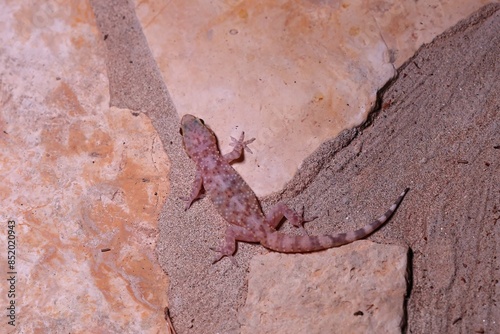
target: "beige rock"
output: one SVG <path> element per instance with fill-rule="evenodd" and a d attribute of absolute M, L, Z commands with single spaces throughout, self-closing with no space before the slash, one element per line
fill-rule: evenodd
<path fill-rule="evenodd" d="M 135 116 L 128 110 L 110 108 L 103 46 L 89 7 L 82 2 L 59 6 L 54 2 L 37 1 L 28 3 L 11 2 L 1 10 L 0 95 L 1 102 L 0 123 L 0 152 L 2 209 L 0 213 L 1 270 L 6 273 L 7 220 L 15 221 L 12 230 L 15 237 L 15 261 L 9 271 L 15 273 L 14 296 L 7 298 L 7 289 L 11 289 L 2 278 L 0 289 L 2 308 L 12 301 L 16 304 L 14 327 L 8 324 L 3 311 L 0 332 L 31 333 L 155 333 L 167 331 L 162 309 L 167 305 L 165 288 L 168 282 L 157 261 L 155 253 L 158 232 L 157 217 L 169 188 L 167 176 L 169 163 L 159 139 L 149 119 L 143 115 Z"/>
<path fill-rule="evenodd" d="M 404 315 L 404 300 L 407 290 L 406 274 L 408 265 L 407 248 L 400 246 L 382 245 L 367 241 L 359 241 L 352 244 L 318 253 L 293 255 L 276 253 L 271 253 L 254 257 L 251 262 L 248 283 L 248 293 L 245 305 L 240 311 L 238 316 L 242 326 L 242 333 L 400 333 Z"/>

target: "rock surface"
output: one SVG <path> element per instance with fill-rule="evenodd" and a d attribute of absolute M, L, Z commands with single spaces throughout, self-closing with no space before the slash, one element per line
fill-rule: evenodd
<path fill-rule="evenodd" d="M 308 254 L 288 254 L 272 253 L 254 257 L 251 262 L 248 278 L 248 295 L 244 306 L 239 312 L 238 317 L 241 324 L 241 333 L 348 333 L 352 332 L 365 333 L 401 333 L 401 326 L 404 322 L 404 303 L 407 290 L 408 248 L 399 246 L 379 245 L 369 241 L 359 241 L 352 244 L 318 253 Z"/>
<path fill-rule="evenodd" d="M 369 135 L 365 141 L 373 143 L 365 148 L 376 152 L 377 147 L 384 147 L 385 151 L 380 157 L 382 161 L 397 148 L 396 163 L 398 171 L 394 181 L 410 181 L 413 192 L 410 197 L 414 199 L 409 220 L 403 225 L 393 225 L 394 230 L 386 233 L 392 237 L 400 238 L 413 249 L 413 288 L 408 307 L 410 333 L 496 333 L 500 324 L 500 281 L 500 134 L 500 34 L 500 6 L 492 5 L 459 25 L 422 49 L 401 71 L 398 80 L 385 92 L 383 103 L 389 103 L 386 113 L 396 112 L 400 118 L 392 120 L 385 129 L 390 138 L 381 142 Z M 374 174 L 380 166 L 374 165 L 366 170 Z M 377 118 L 384 118 L 386 114 L 382 112 Z"/>
<path fill-rule="evenodd" d="M 169 189 L 168 173 L 169 162 L 150 119 L 144 115 L 133 115 L 131 110 L 110 107 L 108 81 L 106 76 L 105 49 L 90 7 L 84 2 L 72 2 L 61 7 L 45 1 L 2 3 L 0 45 L 0 150 L 1 196 L 0 267 L 1 271 L 0 300 L 2 307 L 0 333 L 158 333 L 167 330 L 162 310 L 167 304 L 166 288 L 168 281 L 157 260 L 155 251 L 158 234 L 158 215 Z M 7 269 L 7 220 L 14 220 L 15 256 L 12 269 Z M 15 304 L 15 326 L 7 324 L 6 308 L 12 300 Z M 16 273 L 14 288 L 6 284 L 7 271 Z"/>

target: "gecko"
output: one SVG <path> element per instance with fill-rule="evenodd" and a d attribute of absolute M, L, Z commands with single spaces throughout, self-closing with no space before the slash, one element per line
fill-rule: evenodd
<path fill-rule="evenodd" d="M 355 231 L 333 235 L 288 235 L 278 231 L 277 229 L 284 217 L 294 226 L 303 230 L 303 224 L 314 219 L 305 220 L 302 215 L 293 210 L 283 203 L 277 203 L 265 216 L 256 195 L 230 163 L 241 158 L 243 151 L 252 152 L 248 146 L 255 138 L 244 141 L 244 131 L 238 139 L 231 137 L 233 150 L 226 154 L 222 155 L 219 150 L 216 137 L 213 131 L 205 125 L 203 120 L 192 115 L 187 114 L 182 117 L 180 131 L 185 151 L 194 162 L 196 166 L 196 172 L 190 196 L 182 199 L 186 201 L 184 209 L 188 209 L 194 201 L 202 197 L 202 188 L 211 200 L 219 213 L 229 224 L 225 232 L 224 242 L 220 248 L 211 248 L 219 254 L 212 263 L 216 263 L 224 257 L 228 257 L 235 263 L 234 256 L 237 241 L 253 243 L 259 243 L 266 248 L 274 251 L 286 253 L 304 253 L 318 251 L 347 244 L 366 237 L 386 222 L 393 214 L 410 188 L 405 189 L 385 213 L 374 221 Z"/>

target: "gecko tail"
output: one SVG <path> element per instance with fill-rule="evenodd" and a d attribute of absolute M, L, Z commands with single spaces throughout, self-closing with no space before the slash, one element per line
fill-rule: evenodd
<path fill-rule="evenodd" d="M 407 187 L 398 198 L 384 214 L 372 222 L 361 228 L 351 232 L 334 235 L 308 236 L 309 235 L 295 236 L 287 235 L 276 231 L 267 235 L 265 240 L 260 242 L 264 247 L 278 252 L 289 253 L 301 253 L 318 251 L 330 248 L 341 246 L 366 237 L 376 230 L 389 220 L 396 210 L 409 190 Z"/>

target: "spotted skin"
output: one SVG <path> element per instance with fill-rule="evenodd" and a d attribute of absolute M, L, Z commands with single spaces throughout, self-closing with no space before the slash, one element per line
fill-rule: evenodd
<path fill-rule="evenodd" d="M 296 253 L 313 252 L 343 245 L 368 236 L 388 220 L 395 211 L 409 189 L 405 189 L 386 213 L 371 223 L 356 231 L 334 235 L 310 236 L 306 235 L 294 236 L 283 234 L 276 230 L 281 220 L 285 217 L 296 227 L 303 229 L 304 220 L 302 214 L 298 214 L 282 202 L 272 208 L 268 214 L 264 215 L 256 196 L 248 185 L 229 163 L 240 158 L 244 150 L 251 152 L 247 145 L 255 139 L 244 141 L 244 132 L 239 139 L 232 138 L 233 150 L 227 154 L 221 155 L 218 148 L 215 134 L 204 124 L 202 120 L 188 114 L 181 119 L 181 133 L 183 137 L 183 144 L 187 153 L 195 163 L 197 168 L 192 190 L 189 198 L 185 198 L 186 203 L 185 210 L 189 208 L 194 201 L 200 197 L 202 187 L 223 218 L 230 224 L 226 230 L 224 244 L 216 250 L 220 255 L 215 259 L 214 264 L 226 255 L 234 261 L 233 256 L 236 250 L 236 241 L 259 243 L 271 250 L 287 253 Z"/>

